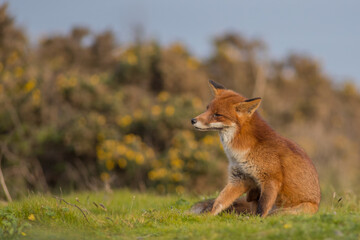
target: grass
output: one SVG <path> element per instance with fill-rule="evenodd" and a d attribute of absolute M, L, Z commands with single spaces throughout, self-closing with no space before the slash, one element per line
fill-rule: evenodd
<path fill-rule="evenodd" d="M 191 205 L 202 198 L 174 195 L 164 196 L 148 193 L 136 193 L 125 190 L 121 190 L 110 194 L 103 192 L 92 193 L 94 192 L 74 193 L 57 199 L 53 196 L 34 194 L 1 208 L 0 212 L 1 228 L 0 239 L 131 239 L 267 239 L 360 239 L 360 203 L 353 197 L 345 195 L 339 203 L 337 198 L 330 197 L 323 200 L 319 213 L 313 216 L 273 216 L 263 219 L 259 217 L 233 214 L 224 214 L 215 217 L 207 215 L 192 215 L 187 212 Z"/>

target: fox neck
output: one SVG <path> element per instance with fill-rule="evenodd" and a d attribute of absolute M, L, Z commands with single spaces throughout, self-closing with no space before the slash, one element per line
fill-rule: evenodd
<path fill-rule="evenodd" d="M 221 141 L 225 149 L 230 147 L 233 140 L 238 130 L 238 126 L 237 128 L 236 124 L 231 125 L 233 126 L 224 129 L 219 132 L 220 138 Z"/>
<path fill-rule="evenodd" d="M 231 150 L 232 151 L 239 151 L 241 152 L 246 151 L 250 151 L 256 144 L 269 136 L 273 134 L 273 130 L 268 125 L 260 116 L 258 113 L 254 113 L 250 120 L 241 126 L 237 123 L 227 128 L 220 131 L 219 133 L 221 141 L 224 147 L 225 151 Z"/>

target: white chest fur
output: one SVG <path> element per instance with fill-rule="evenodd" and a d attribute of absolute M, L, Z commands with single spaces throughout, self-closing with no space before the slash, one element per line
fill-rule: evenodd
<path fill-rule="evenodd" d="M 237 172 L 241 172 L 247 175 L 254 175 L 254 171 L 255 169 L 250 159 L 249 158 L 249 154 L 250 150 L 249 149 L 243 150 L 234 149 L 232 146 L 232 142 L 235 136 L 236 132 L 236 128 L 235 126 L 222 130 L 220 133 L 220 139 L 223 145 L 224 149 L 229 161 L 229 170 L 231 171 L 235 169 Z"/>
<path fill-rule="evenodd" d="M 224 150 L 229 160 L 230 164 L 240 163 L 246 161 L 246 158 L 249 152 L 249 150 L 239 150 L 233 149 L 232 144 L 232 142 L 235 136 L 236 132 L 236 127 L 234 126 L 235 127 L 230 127 L 223 130 L 219 133 L 220 137 L 220 139 L 224 148 Z"/>

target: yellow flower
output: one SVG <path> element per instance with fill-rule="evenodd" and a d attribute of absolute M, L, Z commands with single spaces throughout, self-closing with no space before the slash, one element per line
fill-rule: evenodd
<path fill-rule="evenodd" d="M 178 182 L 182 180 L 183 179 L 183 175 L 181 173 L 177 172 L 175 174 L 174 172 L 171 176 L 172 180 L 176 182 Z"/>
<path fill-rule="evenodd" d="M 120 144 L 119 143 L 116 147 L 116 152 L 121 155 L 125 153 L 127 149 L 126 148 L 124 145 Z"/>
<path fill-rule="evenodd" d="M 175 148 L 170 148 L 169 153 L 170 159 L 174 159 L 178 158 L 179 150 Z"/>
<path fill-rule="evenodd" d="M 148 178 L 151 180 L 156 180 L 157 175 L 155 170 L 153 170 L 148 173 Z"/>
<path fill-rule="evenodd" d="M 26 236 L 27 234 L 25 232 L 21 232 L 22 237 L 23 236 Z"/>
<path fill-rule="evenodd" d="M 78 80 L 77 78 L 73 76 L 74 77 L 67 78 L 62 74 L 57 77 L 56 82 L 57 87 L 61 89 L 62 88 L 72 88 L 78 85 Z"/>
<path fill-rule="evenodd" d="M 127 162 L 126 159 L 122 158 L 118 160 L 118 166 L 121 168 L 125 168 L 127 166 Z"/>
<path fill-rule="evenodd" d="M 206 145 L 213 145 L 215 142 L 214 138 L 210 135 L 206 135 L 202 140 L 202 142 Z"/>
<path fill-rule="evenodd" d="M 155 171 L 157 178 L 162 178 L 166 177 L 167 173 L 168 175 L 168 170 L 167 172 L 166 168 L 159 168 L 159 169 Z"/>
<path fill-rule="evenodd" d="M 23 76 L 24 71 L 21 67 L 17 67 L 15 70 L 15 77 L 19 78 Z"/>
<path fill-rule="evenodd" d="M 128 64 L 133 65 L 137 64 L 138 62 L 138 58 L 134 52 L 134 50 L 130 48 L 131 49 L 129 49 L 125 52 L 124 56 Z"/>
<path fill-rule="evenodd" d="M 90 80 L 90 84 L 94 86 L 98 84 L 100 80 L 99 76 L 95 75 L 94 75 L 92 76 L 91 76 Z"/>
<path fill-rule="evenodd" d="M 128 149 L 130 150 L 126 151 L 125 155 L 128 160 L 133 160 L 135 156 L 135 154 L 132 150 Z"/>
<path fill-rule="evenodd" d="M 181 159 L 177 158 L 172 160 L 171 159 L 171 164 L 174 168 L 179 169 L 183 167 L 184 163 Z"/>
<path fill-rule="evenodd" d="M 36 81 L 33 79 L 32 79 L 26 83 L 24 87 L 25 92 L 27 92 L 27 93 L 34 89 L 35 85 L 36 85 Z"/>
<path fill-rule="evenodd" d="M 106 167 L 110 172 L 113 168 L 114 170 L 115 165 L 113 161 L 111 160 L 107 160 L 105 164 Z"/>
<path fill-rule="evenodd" d="M 126 127 L 130 125 L 132 123 L 132 119 L 130 115 L 127 115 L 123 117 L 118 117 L 117 122 L 118 125 L 122 127 Z"/>
<path fill-rule="evenodd" d="M 154 105 L 151 110 L 151 112 L 153 116 L 157 116 L 161 114 L 161 110 L 160 106 L 156 105 Z"/>
<path fill-rule="evenodd" d="M 102 172 L 104 173 L 101 173 L 100 177 L 103 182 L 107 182 L 110 178 L 110 175 L 106 172 Z"/>
<path fill-rule="evenodd" d="M 40 104 L 41 98 L 41 93 L 39 89 L 36 89 L 32 94 L 32 100 L 34 104 L 34 105 L 38 106 Z"/>
<path fill-rule="evenodd" d="M 142 165 L 144 162 L 144 156 L 142 154 L 138 153 L 137 155 L 136 153 L 135 161 L 138 165 Z"/>
<path fill-rule="evenodd" d="M 100 161 L 105 160 L 105 155 L 106 157 L 105 151 L 104 153 L 103 149 L 99 148 L 97 151 L 97 156 Z"/>
<path fill-rule="evenodd" d="M 184 193 L 185 190 L 183 186 L 180 185 L 175 188 L 176 192 L 176 193 L 180 194 Z"/>
<path fill-rule="evenodd" d="M 34 214 L 30 214 L 28 217 L 29 220 L 31 221 L 35 221 L 35 217 Z"/>
<path fill-rule="evenodd" d="M 108 139 L 110 140 L 106 140 L 104 144 L 106 148 L 111 149 L 115 148 L 117 144 L 118 143 L 114 140 Z"/>
<path fill-rule="evenodd" d="M 165 109 L 165 114 L 168 116 L 172 116 L 174 114 L 175 110 L 175 108 L 174 107 L 170 105 L 171 106 L 167 106 Z"/>
<path fill-rule="evenodd" d="M 286 229 L 292 228 L 292 225 L 288 223 L 287 223 L 282 226 Z"/>
<path fill-rule="evenodd" d="M 168 92 L 163 91 L 159 93 L 157 97 L 158 101 L 162 102 L 166 102 L 169 98 L 170 96 Z"/>
<path fill-rule="evenodd" d="M 78 81 L 76 77 L 70 77 L 68 80 L 68 87 L 75 87 L 77 85 Z"/>
<path fill-rule="evenodd" d="M 132 134 L 128 134 L 124 137 L 124 141 L 126 144 L 130 144 L 135 142 L 136 140 L 136 135 Z"/>

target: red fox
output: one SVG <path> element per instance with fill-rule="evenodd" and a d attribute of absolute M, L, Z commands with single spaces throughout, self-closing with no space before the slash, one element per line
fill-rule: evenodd
<path fill-rule="evenodd" d="M 293 142 L 279 135 L 264 121 L 256 110 L 261 102 L 261 98 L 247 99 L 239 94 L 222 86 L 214 81 L 210 81 L 210 86 L 213 92 L 214 98 L 207 107 L 206 111 L 190 121 L 196 130 L 205 131 L 215 130 L 219 132 L 220 138 L 229 162 L 228 175 L 228 183 L 215 200 L 209 200 L 195 204 L 192 208 L 192 212 L 198 213 L 209 212 L 214 216 L 225 210 L 254 214 L 264 217 L 270 214 L 286 213 L 293 214 L 304 213 L 313 214 L 318 211 L 320 200 L 320 190 L 317 172 L 312 162 L 305 152 Z M 246 192 L 246 198 L 238 198 Z"/>

